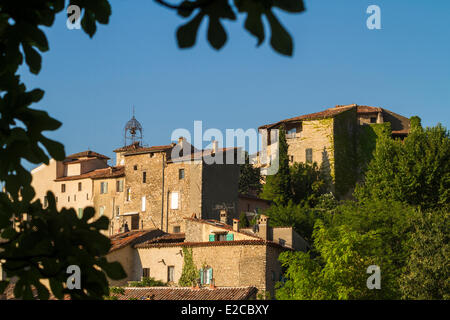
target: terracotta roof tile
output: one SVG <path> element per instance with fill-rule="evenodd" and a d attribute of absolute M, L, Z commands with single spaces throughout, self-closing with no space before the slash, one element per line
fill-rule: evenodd
<path fill-rule="evenodd" d="M 123 155 L 128 156 L 138 154 L 148 153 L 159 152 L 167 151 L 173 148 L 176 145 L 173 143 L 169 145 L 156 146 L 148 147 L 140 147 L 135 149 L 131 149 Z"/>
<path fill-rule="evenodd" d="M 259 129 L 264 129 L 276 127 L 281 124 L 284 123 L 299 121 L 308 120 L 315 120 L 328 118 L 333 117 L 339 114 L 355 107 L 357 105 L 353 105 L 341 106 L 337 106 L 323 111 L 309 114 L 295 117 L 286 119 L 275 123 L 264 125 L 259 127 Z"/>
<path fill-rule="evenodd" d="M 124 294 L 111 294 L 121 300 L 128 300 L 132 299 L 145 300 L 247 300 L 255 297 L 257 290 L 255 287 L 217 287 L 212 289 L 210 288 L 201 288 L 197 289 L 185 287 L 128 287 L 124 289 Z"/>
<path fill-rule="evenodd" d="M 80 158 L 86 158 L 84 157 L 90 158 L 109 159 L 111 158 L 93 151 L 88 150 L 82 152 L 76 153 L 66 156 L 66 160 L 76 160 Z"/>
<path fill-rule="evenodd" d="M 135 150 L 141 147 L 139 142 L 136 142 L 130 145 L 115 149 L 113 152 L 122 152 L 131 150 Z"/>
<path fill-rule="evenodd" d="M 125 175 L 125 167 L 123 166 L 117 166 L 113 167 L 110 167 L 99 169 L 94 170 L 80 175 L 63 177 L 55 179 L 55 181 L 66 181 L 84 179 L 90 178 L 91 179 L 100 179 L 113 178 L 120 177 Z"/>
<path fill-rule="evenodd" d="M 265 245 L 279 248 L 287 250 L 291 250 L 290 248 L 281 246 L 280 244 L 274 242 L 261 239 L 254 240 L 245 240 L 223 241 L 217 241 L 195 242 L 189 242 L 167 243 L 150 243 L 144 242 L 133 246 L 136 248 L 144 248 L 142 249 L 151 248 L 176 247 L 205 247 L 228 246 L 232 246 L 255 245 Z M 251 236 L 250 234 L 247 235 Z"/>
<path fill-rule="evenodd" d="M 131 245 L 137 244 L 159 237 L 165 233 L 158 229 L 152 229 L 150 230 L 134 230 L 110 236 L 111 244 L 110 252 L 120 249 L 126 246 Z"/>

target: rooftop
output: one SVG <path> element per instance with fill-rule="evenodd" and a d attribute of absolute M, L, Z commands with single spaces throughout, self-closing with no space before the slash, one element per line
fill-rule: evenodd
<path fill-rule="evenodd" d="M 78 160 L 81 158 L 91 158 L 106 159 L 106 160 L 110 159 L 110 158 L 106 156 L 90 150 L 89 150 L 81 152 L 77 153 L 76 153 L 66 156 L 65 162 L 66 161 L 71 161 Z"/>
<path fill-rule="evenodd" d="M 145 300 L 247 300 L 254 297 L 257 291 L 256 287 L 227 287 L 205 288 L 199 288 L 199 289 L 184 287 L 128 287 L 124 289 L 124 294 L 112 294 L 113 296 L 117 296 L 118 300 L 128 300 L 132 299 Z"/>
<path fill-rule="evenodd" d="M 101 179 L 114 178 L 124 176 L 125 172 L 125 167 L 123 166 L 116 166 L 112 167 L 109 167 L 100 169 L 96 169 L 80 175 L 61 177 L 54 180 L 57 181 L 66 181 L 84 179 L 90 178 L 91 179 Z"/>
<path fill-rule="evenodd" d="M 160 237 L 165 233 L 158 229 L 151 229 L 149 230 L 134 230 L 127 232 L 116 234 L 117 235 L 110 236 L 111 244 L 110 252 L 120 249 L 129 245 L 134 245 Z"/>

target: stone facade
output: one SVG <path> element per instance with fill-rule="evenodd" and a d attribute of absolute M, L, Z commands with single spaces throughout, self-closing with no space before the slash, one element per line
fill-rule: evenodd
<path fill-rule="evenodd" d="M 216 220 L 207 220 L 194 218 L 185 218 L 185 234 L 168 234 L 146 241 L 140 241 L 136 245 L 123 246 L 107 255 L 109 261 L 115 260 L 124 264 L 128 277 L 119 283 L 122 285 L 129 281 L 140 280 L 144 274 L 161 281 L 168 282 L 172 286 L 176 286 L 182 274 L 184 262 L 184 248 L 191 250 L 195 269 L 199 271 L 199 280 L 203 271 L 207 271 L 211 281 L 204 279 L 203 284 L 208 285 L 213 284 L 218 287 L 232 287 L 253 286 L 264 292 L 268 292 L 273 296 L 276 282 L 280 281 L 282 277 L 282 269 L 278 257 L 281 252 L 288 250 L 306 250 L 305 241 L 290 228 L 268 228 L 268 218 L 262 215 L 258 225 L 258 232 L 253 233 L 249 230 L 239 230 L 238 220 L 234 218 L 232 226 Z M 118 240 L 113 240 L 113 247 L 117 246 L 115 241 L 124 241 L 117 234 Z"/>
<path fill-rule="evenodd" d="M 117 157 L 121 158 L 120 163 L 124 163 L 125 171 L 125 186 L 124 215 L 137 215 L 141 228 L 159 228 L 167 232 L 184 232 L 184 218 L 189 217 L 193 214 L 205 218 L 218 218 L 219 213 L 214 207 L 225 203 L 232 207 L 237 208 L 237 189 L 239 177 L 239 166 L 235 164 L 208 164 L 202 156 L 190 158 L 172 158 L 172 151 L 179 146 L 174 144 L 166 146 L 145 148 L 138 148 L 125 154 L 119 153 Z M 237 210 L 231 214 L 237 217 Z"/>
<path fill-rule="evenodd" d="M 270 137 L 270 130 L 277 129 L 284 125 L 287 133 L 286 138 L 288 145 L 288 154 L 290 162 L 316 163 L 323 173 L 330 191 L 340 198 L 346 198 L 351 195 L 355 182 L 359 179 L 364 165 L 358 157 L 358 141 L 363 140 L 359 137 L 363 132 L 359 127 L 384 124 L 389 123 L 393 137 L 405 137 L 409 132 L 409 119 L 385 109 L 366 106 L 355 105 L 338 106 L 320 112 L 283 120 L 272 124 L 261 126 L 259 130 L 267 133 Z"/>

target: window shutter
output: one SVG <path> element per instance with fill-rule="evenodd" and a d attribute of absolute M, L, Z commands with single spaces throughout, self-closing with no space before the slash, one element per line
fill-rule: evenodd
<path fill-rule="evenodd" d="M 209 276 L 210 284 L 213 278 L 213 270 L 211 267 L 209 270 Z"/>
<path fill-rule="evenodd" d="M 215 241 L 215 235 L 214 234 L 210 234 L 209 237 L 209 241 L 211 242 Z"/>
<path fill-rule="evenodd" d="M 233 241 L 234 239 L 234 234 L 232 233 L 228 233 L 226 236 L 226 241 Z"/>
<path fill-rule="evenodd" d="M 203 284 L 203 269 L 200 269 L 200 283 Z"/>

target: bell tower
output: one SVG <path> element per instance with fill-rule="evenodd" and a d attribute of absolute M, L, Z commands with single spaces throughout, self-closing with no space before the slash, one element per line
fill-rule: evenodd
<path fill-rule="evenodd" d="M 127 122 L 125 127 L 124 130 L 124 146 L 132 145 L 137 144 L 141 146 L 142 146 L 143 135 L 143 131 L 142 126 L 136 119 L 135 117 L 134 106 L 133 109 L 133 115 L 131 119 Z"/>

